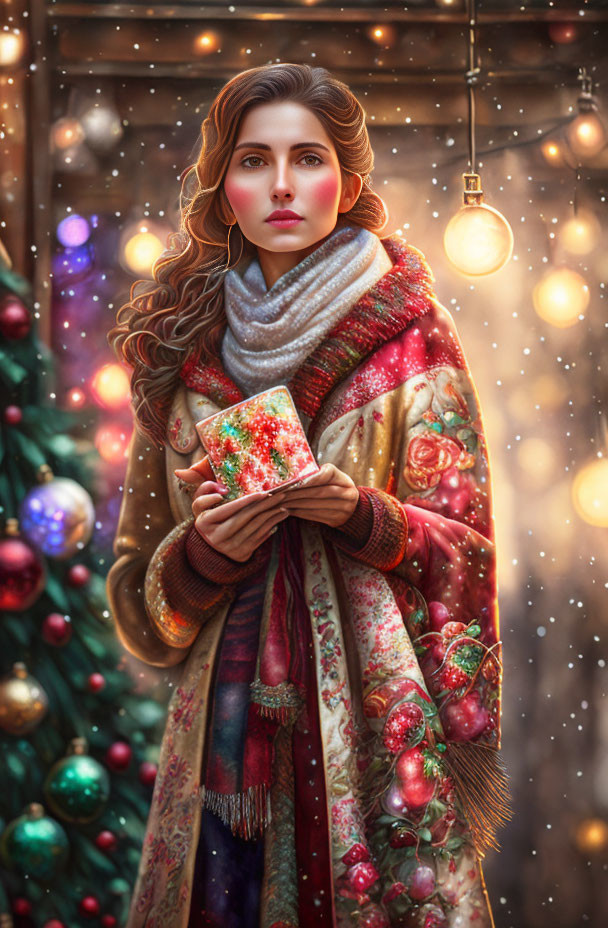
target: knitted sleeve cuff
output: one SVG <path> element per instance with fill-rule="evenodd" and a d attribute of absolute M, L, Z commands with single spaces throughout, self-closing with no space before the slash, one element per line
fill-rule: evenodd
<path fill-rule="evenodd" d="M 201 576 L 218 584 L 224 585 L 237 583 L 247 578 L 259 570 L 267 563 L 270 553 L 272 539 L 268 539 L 256 549 L 250 558 L 244 562 L 240 562 L 226 556 L 211 546 L 201 535 L 193 522 L 191 529 L 186 536 L 185 549 L 187 559 L 191 567 Z"/>
<path fill-rule="evenodd" d="M 178 525 L 163 539 L 150 560 L 145 576 L 145 599 L 147 611 L 156 632 L 162 640 L 174 647 L 188 647 L 194 640 L 202 623 L 221 605 L 230 599 L 232 592 L 230 587 L 217 584 L 204 578 L 191 567 L 185 554 L 185 543 L 190 524 L 184 521 Z"/>
<path fill-rule="evenodd" d="M 369 487 L 359 487 L 360 500 L 355 511 L 349 520 L 340 527 L 329 530 L 332 538 L 337 546 L 357 559 L 371 566 L 384 571 L 392 570 L 404 557 L 406 551 L 408 524 L 404 509 L 395 498 L 381 490 Z"/>

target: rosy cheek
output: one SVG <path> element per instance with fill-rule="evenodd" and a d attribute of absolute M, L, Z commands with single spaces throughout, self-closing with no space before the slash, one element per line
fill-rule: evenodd
<path fill-rule="evenodd" d="M 313 201 L 321 206 L 328 206 L 336 201 L 339 196 L 339 178 L 333 176 L 318 180 L 311 188 L 311 196 Z"/>
<path fill-rule="evenodd" d="M 228 198 L 233 209 L 238 212 L 245 212 L 249 210 L 253 204 L 255 199 L 255 193 L 249 185 L 236 183 L 228 180 L 225 183 L 225 191 Z"/>

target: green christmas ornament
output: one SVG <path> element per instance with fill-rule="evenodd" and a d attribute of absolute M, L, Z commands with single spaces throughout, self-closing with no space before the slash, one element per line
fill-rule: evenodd
<path fill-rule="evenodd" d="M 67 835 L 61 825 L 51 817 L 45 815 L 44 807 L 39 803 L 31 803 L 23 815 L 11 821 L 0 837 L 0 856 L 7 869 L 18 870 L 22 875 L 43 882 L 48 882 L 57 877 L 64 868 L 69 854 L 69 843 Z"/>
<path fill-rule="evenodd" d="M 50 809 L 62 819 L 71 823 L 85 824 L 93 821 L 103 812 L 110 794 L 110 781 L 108 773 L 100 763 L 86 753 L 88 746 L 85 738 L 74 738 L 71 743 L 67 756 L 54 764 L 46 778 L 43 790 Z"/>

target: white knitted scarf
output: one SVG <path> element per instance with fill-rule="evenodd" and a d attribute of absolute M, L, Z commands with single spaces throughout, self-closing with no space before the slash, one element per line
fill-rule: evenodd
<path fill-rule="evenodd" d="M 236 267 L 227 273 L 224 280 L 225 311 L 228 323 L 221 347 L 222 360 L 226 371 L 247 397 L 288 381 L 310 353 L 359 298 L 390 270 L 392 262 L 377 235 L 359 226 L 345 225 L 337 227 L 317 249 L 284 274 L 268 290 L 258 259 L 253 259 L 241 275 Z"/>

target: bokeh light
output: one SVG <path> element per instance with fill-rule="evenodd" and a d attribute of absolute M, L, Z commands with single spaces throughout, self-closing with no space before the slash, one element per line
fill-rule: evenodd
<path fill-rule="evenodd" d="M 608 458 L 603 458 L 591 462 L 580 470 L 575 477 L 572 487 L 572 496 L 575 509 L 582 519 L 592 525 L 604 527 L 608 526 Z"/>
<path fill-rule="evenodd" d="M 10 67 L 16 65 L 20 60 L 24 52 L 25 44 L 23 33 L 18 28 L 11 31 L 0 31 L 0 66 L 5 67 Z"/>
<path fill-rule="evenodd" d="M 156 259 L 163 253 L 164 245 L 155 233 L 148 231 L 146 226 L 142 225 L 139 230 L 127 238 L 124 248 L 123 255 L 126 266 L 133 274 L 152 277 L 152 268 Z"/>
<path fill-rule="evenodd" d="M 77 146 L 84 140 L 85 134 L 82 126 L 78 119 L 71 117 L 64 117 L 57 120 L 53 125 L 51 129 L 51 140 L 53 148 L 57 150 L 63 150 L 72 146 Z"/>
<path fill-rule="evenodd" d="M 598 114 L 591 110 L 576 117 L 566 130 L 566 137 L 574 153 L 582 157 L 590 157 L 595 155 L 604 147 L 606 140 L 603 126 Z"/>
<path fill-rule="evenodd" d="M 129 443 L 130 437 L 128 430 L 123 426 L 111 424 L 107 424 L 98 428 L 95 434 L 94 440 L 95 446 L 101 458 L 109 464 L 124 465 L 124 461 Z"/>
<path fill-rule="evenodd" d="M 598 244 L 601 233 L 601 226 L 595 214 L 587 210 L 579 210 L 577 214 L 568 220 L 561 230 L 559 237 L 560 243 L 569 253 L 581 255 L 590 253 Z"/>
<path fill-rule="evenodd" d="M 63 246 L 70 247 L 76 247 L 84 244 L 88 239 L 90 235 L 90 226 L 85 218 L 75 213 L 64 218 L 59 224 L 57 228 L 57 237 Z"/>
<path fill-rule="evenodd" d="M 96 402 L 102 407 L 115 410 L 127 406 L 130 400 L 130 380 L 125 370 L 118 363 L 108 363 L 99 369 L 94 375 L 91 382 L 91 392 Z"/>
<path fill-rule="evenodd" d="M 580 822 L 575 831 L 575 843 L 580 851 L 591 854 L 603 851 L 608 845 L 608 824 L 603 819 L 597 818 L 589 818 Z"/>
<path fill-rule="evenodd" d="M 533 302 L 537 314 L 546 321 L 560 328 L 565 328 L 576 323 L 580 315 L 584 314 L 589 302 L 589 288 L 584 278 L 578 273 L 567 267 L 559 267 L 551 270 L 535 285 L 533 292 Z"/>

